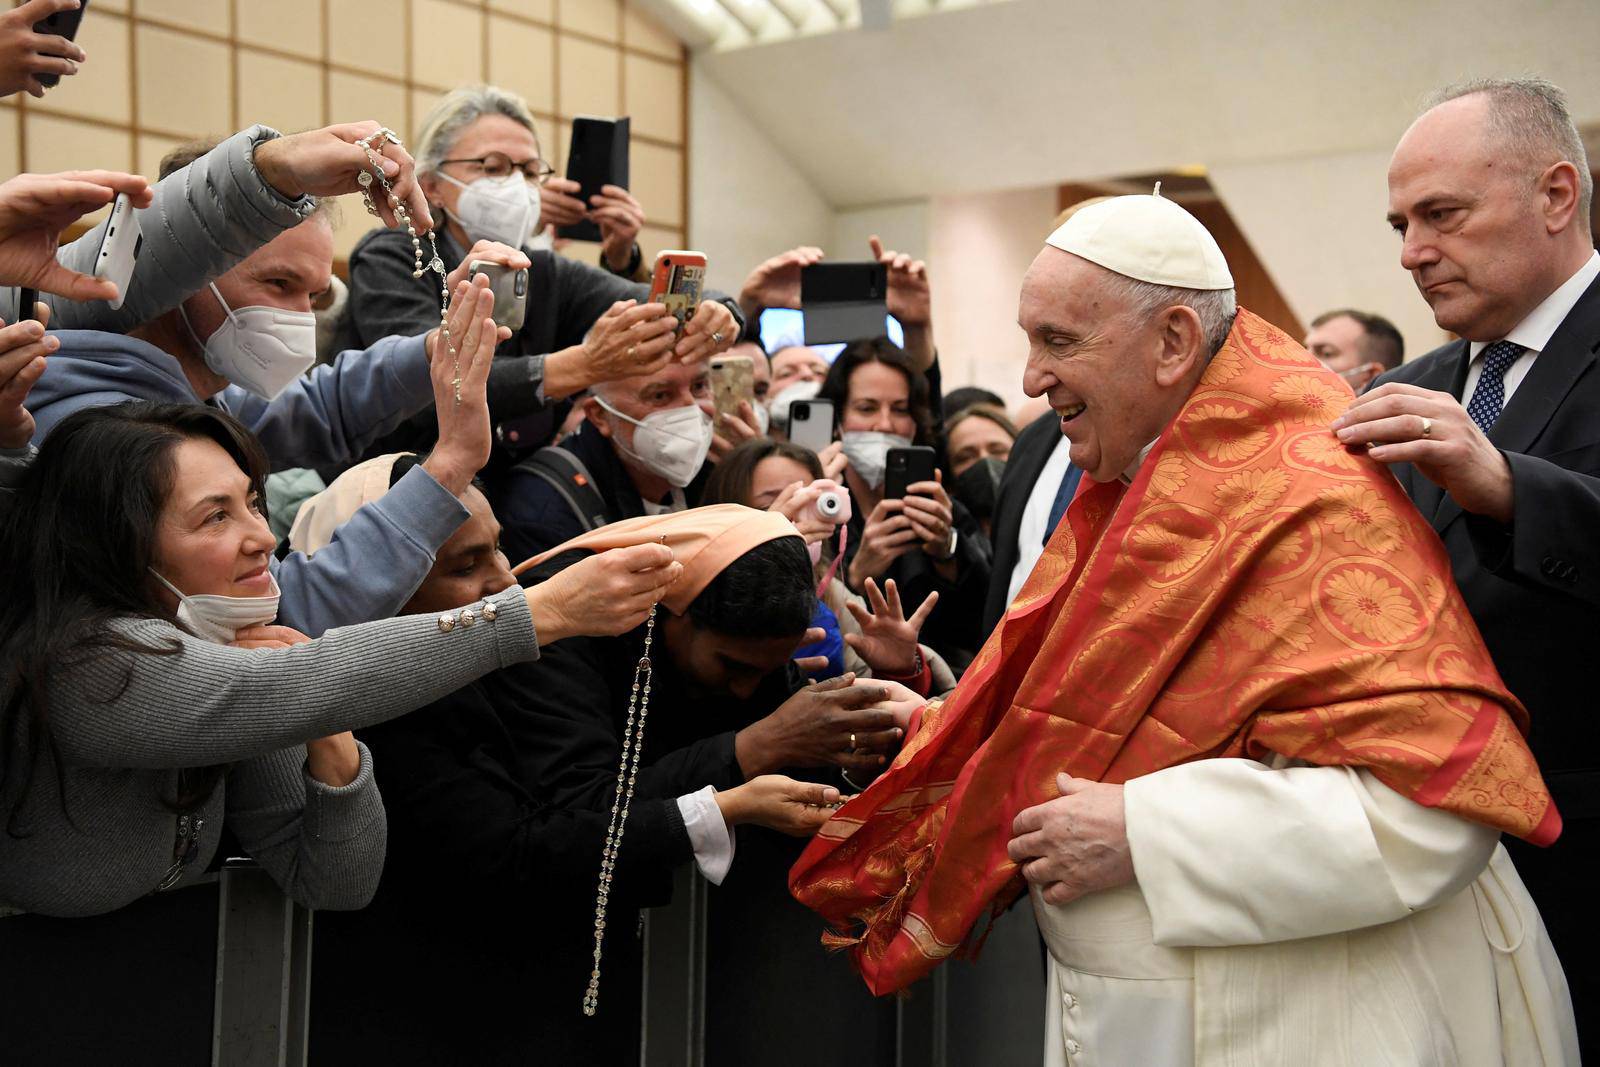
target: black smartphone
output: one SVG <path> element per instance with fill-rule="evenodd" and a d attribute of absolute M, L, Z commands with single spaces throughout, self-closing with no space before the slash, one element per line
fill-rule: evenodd
<path fill-rule="evenodd" d="M 931 447 L 925 446 L 893 447 L 887 450 L 884 495 L 886 499 L 903 499 L 907 494 L 909 486 L 922 482 L 935 481 L 935 450 Z"/>
<path fill-rule="evenodd" d="M 56 12 L 35 23 L 32 29 L 35 33 L 62 37 L 70 41 L 75 39 L 83 17 L 89 4 L 89 0 L 81 0 L 78 9 Z M 40 73 L 35 77 L 42 86 L 49 88 L 59 84 L 60 75 Z"/>
<path fill-rule="evenodd" d="M 572 122 L 571 140 L 567 161 L 567 177 L 579 183 L 581 190 L 575 194 L 589 208 L 591 196 L 598 195 L 604 185 L 610 184 L 626 189 L 629 185 L 629 160 L 630 120 L 626 116 L 614 119 L 577 115 Z M 576 223 L 557 227 L 557 236 L 576 240 L 599 241 L 602 236 L 597 223 L 587 218 Z"/>
<path fill-rule="evenodd" d="M 819 263 L 803 267 L 801 273 L 801 295 L 804 341 L 807 345 L 845 342 L 884 335 L 886 331 L 887 267 L 882 263 L 863 262 L 859 263 Z"/>

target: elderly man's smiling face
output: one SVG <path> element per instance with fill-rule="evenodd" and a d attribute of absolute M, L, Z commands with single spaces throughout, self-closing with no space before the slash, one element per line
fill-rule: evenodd
<path fill-rule="evenodd" d="M 1062 432 L 1071 440 L 1070 459 L 1093 479 L 1104 482 L 1118 478 L 1174 416 L 1202 369 L 1206 354 L 1197 315 L 1187 307 L 1170 308 L 1142 320 L 1129 299 L 1117 289 L 1112 273 L 1075 255 L 1046 246 L 1024 276 L 1018 320 L 1030 343 L 1023 388 L 1030 397 L 1046 396 L 1060 419 Z"/>

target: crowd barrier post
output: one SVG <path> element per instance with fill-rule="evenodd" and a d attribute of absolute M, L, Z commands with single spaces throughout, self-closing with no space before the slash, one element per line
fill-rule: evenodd
<path fill-rule="evenodd" d="M 267 872 L 248 859 L 228 859 L 221 868 L 212 1057 L 213 1067 L 304 1067 L 307 1060 L 311 963 L 312 913 L 286 897 Z"/>

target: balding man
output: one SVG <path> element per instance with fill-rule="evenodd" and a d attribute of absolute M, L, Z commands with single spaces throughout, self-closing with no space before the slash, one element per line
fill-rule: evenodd
<path fill-rule="evenodd" d="M 1338 309 L 1323 313 L 1314 319 L 1304 342 L 1305 347 L 1323 366 L 1337 374 L 1359 395 L 1377 376 L 1401 366 L 1404 356 L 1404 341 L 1397 328 L 1388 320 L 1376 314 L 1350 309 Z"/>
<path fill-rule="evenodd" d="M 900 692 L 908 741 L 891 768 L 829 820 L 791 873 L 795 894 L 828 918 L 876 993 L 901 988 L 985 932 L 989 918 L 1027 887 L 1051 956 L 1046 1064 L 1484 1064 L 1569 1061 L 1577 1043 L 1564 981 L 1532 904 L 1497 839 L 1503 831 L 1548 844 L 1561 825 L 1519 730 L 1526 715 L 1501 683 L 1451 581 L 1445 551 L 1381 464 L 1343 448 L 1327 426 L 1349 393 L 1289 337 L 1235 304 L 1231 277 L 1217 245 L 1194 217 L 1159 197 L 1121 197 L 1082 211 L 1055 232 L 1024 278 L 1019 320 L 1031 343 L 1024 390 L 1049 396 L 1084 481 L 1027 582 L 951 697 L 925 706 Z"/>
<path fill-rule="evenodd" d="M 1596 716 L 1591 640 L 1600 625 L 1600 270 L 1589 226 L 1594 181 L 1561 90 L 1544 81 L 1476 81 L 1447 91 L 1403 135 L 1389 167 L 1389 221 L 1402 236 L 1401 259 L 1442 327 L 1462 337 L 1381 379 L 1349 412 L 1339 436 L 1352 444 L 1374 442 L 1369 455 L 1392 465 L 1402 484 L 1449 549 L 1455 578 L 1503 678 L 1532 714 L 1530 741 L 1567 824 L 1562 840 L 1550 851 L 1512 847 L 1515 859 L 1571 972 L 1576 1004 L 1600 1004 L 1594 961 L 1600 930 L 1592 915 L 1593 866 L 1600 853 L 1600 716 Z"/>

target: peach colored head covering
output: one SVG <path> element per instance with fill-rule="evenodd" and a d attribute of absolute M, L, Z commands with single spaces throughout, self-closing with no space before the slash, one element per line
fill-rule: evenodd
<path fill-rule="evenodd" d="M 325 490 L 304 501 L 297 513 L 288 538 L 291 549 L 310 555 L 327 545 L 332 539 L 335 530 L 351 519 L 361 507 L 380 498 L 388 492 L 393 468 L 398 461 L 411 453 L 396 453 L 373 458 L 351 467 L 332 482 Z"/>
<path fill-rule="evenodd" d="M 651 543 L 667 544 L 684 570 L 678 580 L 670 587 L 661 602 L 675 614 L 681 615 L 692 601 L 729 565 L 757 546 L 782 537 L 801 537 L 800 533 L 788 519 L 776 513 L 734 504 L 721 504 L 655 516 L 640 517 L 613 523 L 572 539 L 517 566 L 512 573 L 519 574 L 555 556 L 573 550 L 602 551 Z"/>

